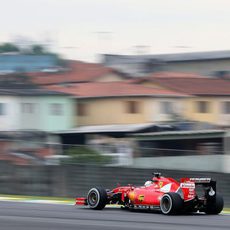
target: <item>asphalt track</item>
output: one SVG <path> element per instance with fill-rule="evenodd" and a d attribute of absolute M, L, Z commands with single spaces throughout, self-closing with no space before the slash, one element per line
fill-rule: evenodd
<path fill-rule="evenodd" d="M 106 230 L 141 229 L 172 230 L 176 229 L 178 230 L 197 229 L 206 230 L 204 229 L 213 230 L 230 229 L 230 215 L 218 215 L 212 216 L 200 214 L 193 215 L 173 216 L 167 216 L 157 213 L 139 211 L 131 212 L 117 208 L 107 208 L 101 211 L 96 211 L 85 208 L 77 207 L 69 205 L 47 204 L 12 202 L 0 201 L 0 230 L 38 230 L 42 229 L 57 230 Z"/>

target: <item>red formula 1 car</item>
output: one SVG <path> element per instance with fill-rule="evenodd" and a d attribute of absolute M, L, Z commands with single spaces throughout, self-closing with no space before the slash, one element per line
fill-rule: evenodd
<path fill-rule="evenodd" d="M 175 214 L 185 212 L 204 212 L 208 214 L 217 214 L 222 211 L 224 204 L 222 196 L 216 192 L 216 182 L 209 178 L 183 178 L 178 182 L 171 178 L 162 177 L 160 173 L 154 173 L 154 176 L 151 181 L 147 181 L 144 186 L 135 187 L 131 185 L 119 187 L 110 190 L 106 190 L 100 187 L 95 187 L 90 189 L 86 198 L 76 198 L 76 205 L 88 205 L 91 209 L 101 210 L 108 204 L 118 204 L 127 209 L 141 208 L 150 209 L 159 209 L 164 214 Z"/>

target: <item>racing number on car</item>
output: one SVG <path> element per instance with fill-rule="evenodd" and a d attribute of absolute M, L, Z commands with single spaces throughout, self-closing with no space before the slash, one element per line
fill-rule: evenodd
<path fill-rule="evenodd" d="M 138 200 L 141 202 L 145 201 L 144 200 L 144 195 L 139 195 Z"/>

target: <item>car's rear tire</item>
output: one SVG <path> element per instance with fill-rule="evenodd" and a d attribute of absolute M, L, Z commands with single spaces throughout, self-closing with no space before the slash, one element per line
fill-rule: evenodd
<path fill-rule="evenodd" d="M 219 194 L 217 192 L 216 197 L 216 199 L 212 202 L 208 203 L 206 209 L 206 214 L 218 214 L 222 211 L 224 206 L 224 202 L 223 197 Z"/>
<path fill-rule="evenodd" d="M 90 208 L 93 209 L 97 210 L 101 210 L 106 206 L 107 202 L 107 194 L 105 189 L 99 187 L 95 187 L 95 188 L 90 189 L 87 196 L 87 202 Z"/>
<path fill-rule="evenodd" d="M 176 214 L 182 210 L 183 206 L 183 201 L 180 195 L 176 193 L 171 192 L 169 193 L 165 193 L 162 197 L 160 203 L 160 208 L 162 213 L 166 215 L 169 215 Z"/>

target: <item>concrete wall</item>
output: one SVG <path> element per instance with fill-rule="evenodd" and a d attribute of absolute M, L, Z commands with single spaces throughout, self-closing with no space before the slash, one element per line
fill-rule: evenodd
<path fill-rule="evenodd" d="M 158 168 L 176 170 L 178 169 L 183 170 L 204 171 L 219 172 L 230 173 L 230 155 L 200 155 L 198 156 L 185 156 L 155 157 L 134 158 L 133 161 L 133 167 L 144 168 Z"/>
<path fill-rule="evenodd" d="M 0 162 L 0 194 L 11 194 L 32 195 L 55 196 L 63 196 L 68 197 L 85 196 L 90 188 L 94 186 L 101 186 L 109 189 L 114 188 L 117 184 L 124 185 L 130 184 L 139 185 L 143 185 L 145 181 L 151 179 L 153 171 L 160 171 L 162 175 L 172 177 L 176 179 L 183 177 L 211 177 L 217 181 L 217 189 L 224 197 L 226 206 L 230 207 L 230 174 L 218 173 L 171 170 L 155 169 L 145 169 L 117 167 L 105 167 L 85 165 L 48 166 L 13 166 Z"/>

